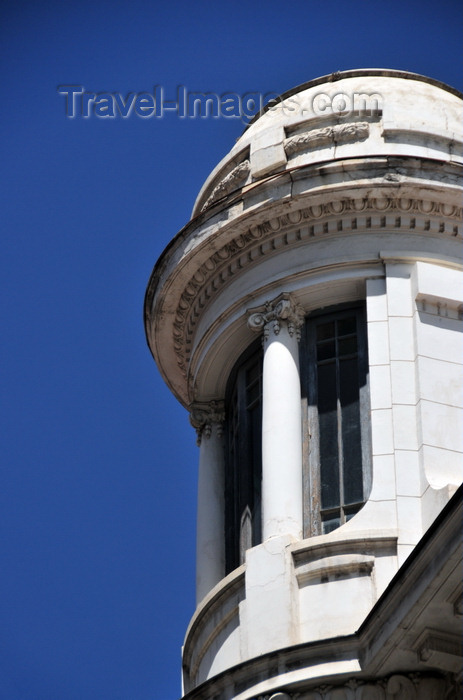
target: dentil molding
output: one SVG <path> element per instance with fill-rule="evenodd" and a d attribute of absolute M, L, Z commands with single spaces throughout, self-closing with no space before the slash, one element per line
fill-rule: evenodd
<path fill-rule="evenodd" d="M 324 236 L 364 232 L 371 233 L 387 230 L 405 230 L 418 233 L 438 234 L 455 237 L 462 234 L 459 226 L 462 216 L 462 207 L 441 202 L 404 197 L 379 196 L 375 197 L 346 198 L 313 205 L 288 212 L 249 227 L 210 255 L 196 270 L 183 287 L 173 321 L 173 345 L 178 367 L 186 379 L 193 335 L 198 319 L 208 302 L 216 296 L 217 292 L 233 278 L 265 257 L 284 249 Z"/>

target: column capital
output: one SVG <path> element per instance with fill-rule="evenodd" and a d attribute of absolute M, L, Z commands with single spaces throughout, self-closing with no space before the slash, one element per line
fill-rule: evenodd
<path fill-rule="evenodd" d="M 304 322 L 305 313 L 303 307 L 295 301 L 291 294 L 287 293 L 283 293 L 271 301 L 267 301 L 263 305 L 248 310 L 248 327 L 255 332 L 263 332 L 264 339 L 268 338 L 270 330 L 270 324 L 275 335 L 279 334 L 281 326 L 281 322 L 285 322 L 290 336 L 296 335 L 297 340 L 300 340 L 301 334 L 301 328 Z"/>
<path fill-rule="evenodd" d="M 190 416 L 190 423 L 197 433 L 197 444 L 200 445 L 203 435 L 206 439 L 210 438 L 212 431 L 212 424 L 217 424 L 220 435 L 222 430 L 222 425 L 225 419 L 225 409 L 224 402 L 215 400 L 208 402 L 194 402 L 189 406 Z"/>

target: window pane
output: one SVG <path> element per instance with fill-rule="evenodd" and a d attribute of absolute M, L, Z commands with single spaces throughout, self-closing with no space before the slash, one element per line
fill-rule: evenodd
<path fill-rule="evenodd" d="M 262 478 L 262 455 L 261 438 L 262 432 L 261 428 L 262 424 L 262 414 L 260 402 L 257 406 L 250 411 L 251 452 L 252 456 L 251 460 L 252 468 L 250 471 L 250 481 L 249 485 L 250 499 L 252 502 L 252 545 L 255 546 L 261 542 L 261 500 Z"/>
<path fill-rule="evenodd" d="M 317 341 L 329 339 L 334 338 L 335 334 L 335 324 L 333 320 L 332 322 L 319 324 L 316 329 L 316 337 Z"/>
<path fill-rule="evenodd" d="M 252 385 L 248 386 L 246 394 L 246 403 L 247 407 L 251 408 L 254 403 L 260 401 L 261 390 L 259 382 L 257 382 Z"/>
<path fill-rule="evenodd" d="M 260 401 L 261 397 L 261 371 L 260 362 L 254 362 L 246 371 L 246 403 L 249 408 L 256 402 Z"/>
<path fill-rule="evenodd" d="M 351 336 L 349 337 L 338 340 L 338 347 L 339 355 L 342 356 L 351 354 L 355 354 L 357 351 L 357 336 Z"/>
<path fill-rule="evenodd" d="M 350 316 L 350 317 L 338 320 L 338 335 L 342 336 L 343 335 L 352 334 L 356 333 L 356 316 Z"/>
<path fill-rule="evenodd" d="M 256 362 L 246 371 L 246 384 L 249 385 L 259 379 L 260 373 L 260 364 Z"/>
<path fill-rule="evenodd" d="M 338 427 L 337 410 L 336 367 L 335 362 L 325 365 L 321 365 L 318 369 L 318 398 L 319 420 L 320 453 L 321 499 L 322 508 L 332 507 L 340 504 L 339 488 L 340 484 L 339 479 Z"/>
<path fill-rule="evenodd" d="M 261 483 L 262 477 L 261 450 L 262 409 L 261 402 L 262 380 L 262 352 L 260 348 L 253 356 L 240 361 L 227 392 L 228 424 L 228 448 L 225 487 L 225 528 L 226 550 L 226 569 L 227 573 L 244 561 L 246 549 L 261 542 Z"/>
<path fill-rule="evenodd" d="M 327 534 L 332 531 L 340 527 L 341 523 L 340 517 L 335 517 L 329 516 L 323 519 L 322 526 L 323 534 Z"/>
<path fill-rule="evenodd" d="M 318 314 L 307 320 L 307 354 L 302 365 L 303 389 L 308 402 L 308 442 L 306 452 L 308 463 L 305 475 L 310 504 L 305 506 L 305 532 L 312 534 L 330 531 L 340 526 L 363 506 L 364 498 L 364 482 L 368 482 L 368 476 L 363 473 L 369 467 L 369 428 L 361 422 L 369 422 L 368 401 L 361 386 L 365 387 L 368 367 L 364 312 L 356 303 L 348 310 L 344 308 L 328 310 L 324 316 Z"/>
<path fill-rule="evenodd" d="M 317 360 L 320 361 L 331 358 L 335 357 L 336 350 L 335 347 L 335 340 L 329 340 L 329 341 L 317 344 Z"/>
<path fill-rule="evenodd" d="M 358 366 L 356 357 L 351 359 L 339 360 L 340 382 L 341 422 L 342 426 L 343 472 L 344 504 L 354 503 L 363 500 L 362 456 L 361 445 L 360 414 L 358 376 Z"/>
<path fill-rule="evenodd" d="M 361 508 L 363 504 L 362 502 L 355 505 L 349 507 L 345 509 L 345 520 L 346 522 L 350 520 Z"/>

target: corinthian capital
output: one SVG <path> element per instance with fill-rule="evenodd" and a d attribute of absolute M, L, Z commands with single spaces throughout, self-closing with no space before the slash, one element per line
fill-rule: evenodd
<path fill-rule="evenodd" d="M 210 402 L 195 402 L 190 405 L 190 422 L 193 428 L 195 428 L 197 435 L 197 444 L 200 445 L 202 437 L 209 439 L 212 432 L 212 424 L 216 423 L 218 427 L 219 433 L 221 433 L 223 423 L 225 419 L 224 401 L 212 401 Z"/>
<path fill-rule="evenodd" d="M 279 334 L 282 322 L 286 323 L 288 331 L 291 337 L 296 334 L 297 340 L 300 340 L 301 328 L 304 322 L 304 310 L 301 305 L 295 302 L 291 295 L 287 293 L 283 293 L 272 301 L 268 302 L 261 306 L 248 310 L 248 327 L 255 332 L 263 332 L 265 338 L 269 337 L 270 323 L 273 331 L 277 336 Z"/>

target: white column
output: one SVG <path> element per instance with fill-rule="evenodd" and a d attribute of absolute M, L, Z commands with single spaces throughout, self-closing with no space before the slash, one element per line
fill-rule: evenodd
<path fill-rule="evenodd" d="M 282 294 L 272 302 L 268 302 L 259 309 L 252 309 L 248 322 L 250 329 L 264 332 L 263 395 L 262 459 L 262 498 L 263 540 L 280 535 L 289 535 L 301 540 L 303 527 L 301 397 L 298 351 L 298 341 L 304 318 L 303 309 L 287 294 Z"/>
<path fill-rule="evenodd" d="M 223 404 L 216 402 L 205 404 L 194 404 L 191 408 L 190 421 L 197 431 L 200 448 L 198 485 L 196 554 L 196 602 L 198 605 L 211 589 L 224 577 L 225 565 L 224 502 L 224 456 L 222 440 L 222 426 L 224 418 Z"/>

